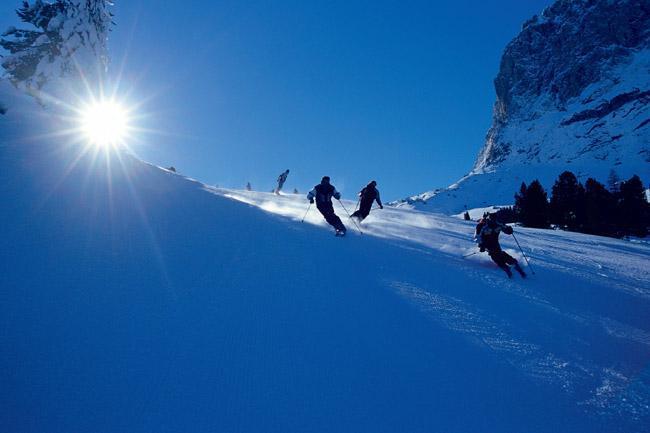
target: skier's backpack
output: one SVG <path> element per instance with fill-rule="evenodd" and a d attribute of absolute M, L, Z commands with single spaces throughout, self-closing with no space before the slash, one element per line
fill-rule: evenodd
<path fill-rule="evenodd" d="M 370 189 L 367 187 L 365 187 L 361 190 L 360 195 L 361 195 L 360 199 L 365 202 L 367 201 L 371 202 L 376 199 L 377 194 L 377 190 L 374 188 Z"/>
<path fill-rule="evenodd" d="M 481 218 L 478 222 L 476 227 L 475 230 L 475 238 L 478 238 L 483 228 L 486 224 L 487 222 L 486 218 Z"/>
<path fill-rule="evenodd" d="M 327 185 L 323 184 L 320 184 L 315 187 L 316 193 L 316 202 L 322 204 L 330 203 L 334 191 L 334 187 L 328 184 Z"/>

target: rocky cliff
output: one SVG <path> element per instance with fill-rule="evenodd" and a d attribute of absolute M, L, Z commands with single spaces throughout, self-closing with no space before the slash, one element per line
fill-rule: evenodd
<path fill-rule="evenodd" d="M 510 203 L 520 183 L 538 178 L 548 187 L 562 170 L 571 170 L 584 181 L 588 177 L 594 177 L 604 182 L 613 168 L 621 178 L 638 173 L 645 182 L 650 181 L 650 0 L 560 0 L 523 24 L 522 32 L 505 48 L 498 74 L 494 82 L 497 98 L 494 106 L 493 123 L 471 172 L 457 183 L 447 188 L 428 192 L 407 199 L 402 202 L 433 210 L 456 213 L 465 206 L 472 207 Z"/>

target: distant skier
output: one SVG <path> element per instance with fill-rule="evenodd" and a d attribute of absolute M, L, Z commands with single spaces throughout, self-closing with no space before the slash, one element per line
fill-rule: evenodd
<path fill-rule="evenodd" d="M 510 267 L 511 264 L 524 279 L 526 275 L 519 265 L 517 260 L 501 249 L 498 238 L 502 231 L 509 235 L 513 234 L 513 228 L 501 223 L 496 218 L 496 213 L 486 213 L 482 219 L 478 222 L 476 229 L 476 236 L 479 246 L 480 252 L 487 251 L 489 255 L 498 266 L 505 271 L 509 278 L 513 277 Z"/>
<path fill-rule="evenodd" d="M 313 190 L 308 193 L 307 198 L 312 205 L 315 199 L 317 207 L 327 222 L 335 228 L 337 236 L 344 236 L 346 232 L 346 229 L 341 220 L 334 212 L 332 201 L 331 202 L 332 197 L 340 201 L 340 194 L 330 182 L 329 176 L 324 176 L 320 184 L 315 186 Z"/>
<path fill-rule="evenodd" d="M 355 217 L 361 222 L 369 215 L 373 202 L 376 201 L 380 208 L 383 209 L 383 206 L 381 202 L 379 192 L 376 188 L 377 183 L 373 180 L 365 187 L 360 191 L 359 195 L 360 199 L 359 204 L 359 209 L 352 214 L 351 217 Z"/>
<path fill-rule="evenodd" d="M 278 185 L 275 191 L 275 194 L 279 195 L 285 183 L 289 173 L 289 169 L 286 170 L 286 171 L 279 175 L 278 180 L 277 178 Z"/>

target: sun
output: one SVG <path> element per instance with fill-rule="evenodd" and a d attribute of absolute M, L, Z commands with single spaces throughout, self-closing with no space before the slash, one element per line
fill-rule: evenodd
<path fill-rule="evenodd" d="M 103 147 L 106 146 L 118 146 L 122 144 L 127 136 L 129 129 L 128 113 L 121 105 L 114 101 L 109 100 L 105 101 L 98 101 L 86 107 L 81 113 L 81 130 L 86 139 L 92 144 Z"/>

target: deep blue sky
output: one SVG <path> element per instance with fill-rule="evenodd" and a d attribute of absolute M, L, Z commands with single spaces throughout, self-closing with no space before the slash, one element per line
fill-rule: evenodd
<path fill-rule="evenodd" d="M 139 123 L 159 133 L 143 135 L 135 152 L 146 160 L 163 166 L 173 165 L 183 174 L 220 186 L 243 187 L 249 180 L 255 189 L 270 191 L 278 174 L 288 167 L 292 171 L 285 188 L 304 190 L 314 185 L 324 173 L 330 175 L 334 184 L 349 198 L 370 179 L 376 179 L 385 199 L 395 199 L 451 183 L 470 170 L 490 124 L 494 94 L 493 83 L 503 48 L 519 31 L 522 23 L 548 5 L 550 0 L 507 0 L 410 1 L 221 1 L 117 0 L 114 8 L 116 25 L 110 37 L 113 77 L 123 65 L 123 86 L 133 89 L 131 100 L 148 100 L 140 109 L 148 116 Z M 3 2 L 1 25 L 13 21 L 11 2 Z"/>

